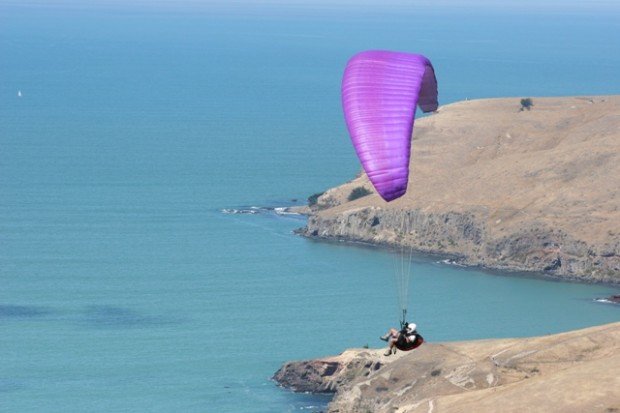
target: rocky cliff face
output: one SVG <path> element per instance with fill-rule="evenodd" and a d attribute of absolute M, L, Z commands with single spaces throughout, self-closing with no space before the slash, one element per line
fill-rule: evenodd
<path fill-rule="evenodd" d="M 453 343 L 426 343 L 416 350 L 387 357 L 382 355 L 383 350 L 350 350 L 338 356 L 324 359 L 287 363 L 276 374 L 274 379 L 284 386 L 298 390 L 337 393 L 327 411 L 332 413 L 375 412 L 491 413 L 496 412 L 595 412 L 608 413 L 620 411 L 620 377 L 617 373 L 620 366 L 620 322 L 573 332 L 536 338 L 491 340 Z"/>
<path fill-rule="evenodd" d="M 589 98 L 556 98 L 534 99 L 535 107 L 529 112 L 519 111 L 518 99 L 496 99 L 462 102 L 440 108 L 439 113 L 416 121 L 408 193 L 392 203 L 385 203 L 374 191 L 365 175 L 324 193 L 313 208 L 303 234 L 310 237 L 338 239 L 410 247 L 418 251 L 455 256 L 461 263 L 495 268 L 545 272 L 556 277 L 602 282 L 620 283 L 620 96 Z M 352 201 L 347 198 L 358 187 L 365 187 L 372 194 Z"/>
<path fill-rule="evenodd" d="M 342 386 L 350 383 L 360 377 L 365 377 L 378 370 L 384 365 L 399 358 L 395 357 L 382 359 L 376 350 L 348 350 L 338 356 L 329 358 L 287 363 L 274 375 L 273 379 L 283 387 L 299 392 L 324 393 L 334 393 Z"/>

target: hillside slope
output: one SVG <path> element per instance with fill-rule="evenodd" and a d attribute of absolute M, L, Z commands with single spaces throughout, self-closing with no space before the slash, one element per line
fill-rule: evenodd
<path fill-rule="evenodd" d="M 423 413 L 568 412 L 593 412 L 608 413 L 620 411 L 620 322 L 556 335 L 520 339 L 504 339 L 446 343 L 426 343 L 416 350 L 387 357 L 383 356 L 383 350 L 348 350 L 339 356 L 285 364 L 273 378 L 283 386 L 302 391 L 337 392 L 327 412 L 350 413 L 374 412 Z"/>
<path fill-rule="evenodd" d="M 462 263 L 497 268 L 547 272 L 558 277 L 605 282 L 620 282 L 620 96 L 599 97 L 533 98 L 534 105 L 530 111 L 521 111 L 518 98 L 490 99 L 460 102 L 441 107 L 437 113 L 417 120 L 414 133 L 408 193 L 400 199 L 387 203 L 376 194 L 365 175 L 324 193 L 313 208 L 304 234 L 310 237 L 334 238 L 392 245 L 408 245 L 419 251 L 457 256 Z M 347 200 L 353 189 L 361 186 L 373 191 L 370 195 L 351 201 Z"/>

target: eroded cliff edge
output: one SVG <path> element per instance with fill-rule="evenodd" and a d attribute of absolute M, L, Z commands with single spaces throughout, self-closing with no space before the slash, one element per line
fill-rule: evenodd
<path fill-rule="evenodd" d="M 620 96 L 596 97 L 534 98 L 532 110 L 520 110 L 519 99 L 507 98 L 459 102 L 441 107 L 437 113 L 417 120 L 414 133 L 408 193 L 399 199 L 387 204 L 374 191 L 365 175 L 325 192 L 312 207 L 307 226 L 301 233 L 309 237 L 358 241 L 387 245 L 405 245 L 418 251 L 453 256 L 465 265 L 480 265 L 491 268 L 544 272 L 560 278 L 601 282 L 620 283 Z M 349 202 L 353 190 L 361 186 L 371 194 Z"/>
<path fill-rule="evenodd" d="M 554 412 L 595 412 L 608 413 L 620 411 L 620 322 L 567 333 L 523 339 L 506 339 L 445 343 L 426 343 L 416 350 L 387 357 L 382 355 L 383 350 L 349 350 L 338 356 L 285 364 L 273 378 L 281 385 L 298 391 L 335 392 L 335 396 L 328 408 L 329 413 L 395 412 L 402 413 L 431 412 L 435 413 Z"/>

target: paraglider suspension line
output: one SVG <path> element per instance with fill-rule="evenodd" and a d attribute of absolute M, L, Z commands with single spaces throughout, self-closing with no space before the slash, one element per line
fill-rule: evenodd
<path fill-rule="evenodd" d="M 400 322 L 400 326 L 402 330 L 404 328 L 406 323 L 407 323 L 406 319 L 407 311 L 408 310 L 404 309 L 402 311 L 402 317 Z"/>

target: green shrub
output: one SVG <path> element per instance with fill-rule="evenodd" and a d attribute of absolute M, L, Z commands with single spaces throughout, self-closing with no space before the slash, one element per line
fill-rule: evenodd
<path fill-rule="evenodd" d="M 308 205 L 312 207 L 313 206 L 317 204 L 318 200 L 318 198 L 325 192 L 320 192 L 322 193 L 316 193 L 308 197 Z"/>
<path fill-rule="evenodd" d="M 534 106 L 533 102 L 531 98 L 524 98 L 523 100 L 522 98 L 520 102 L 521 106 L 521 111 L 526 110 L 530 110 L 532 106 Z"/>
<path fill-rule="evenodd" d="M 352 191 L 348 197 L 348 201 L 352 201 L 368 195 L 372 193 L 372 192 L 368 190 L 364 187 L 357 187 L 352 190 Z"/>

